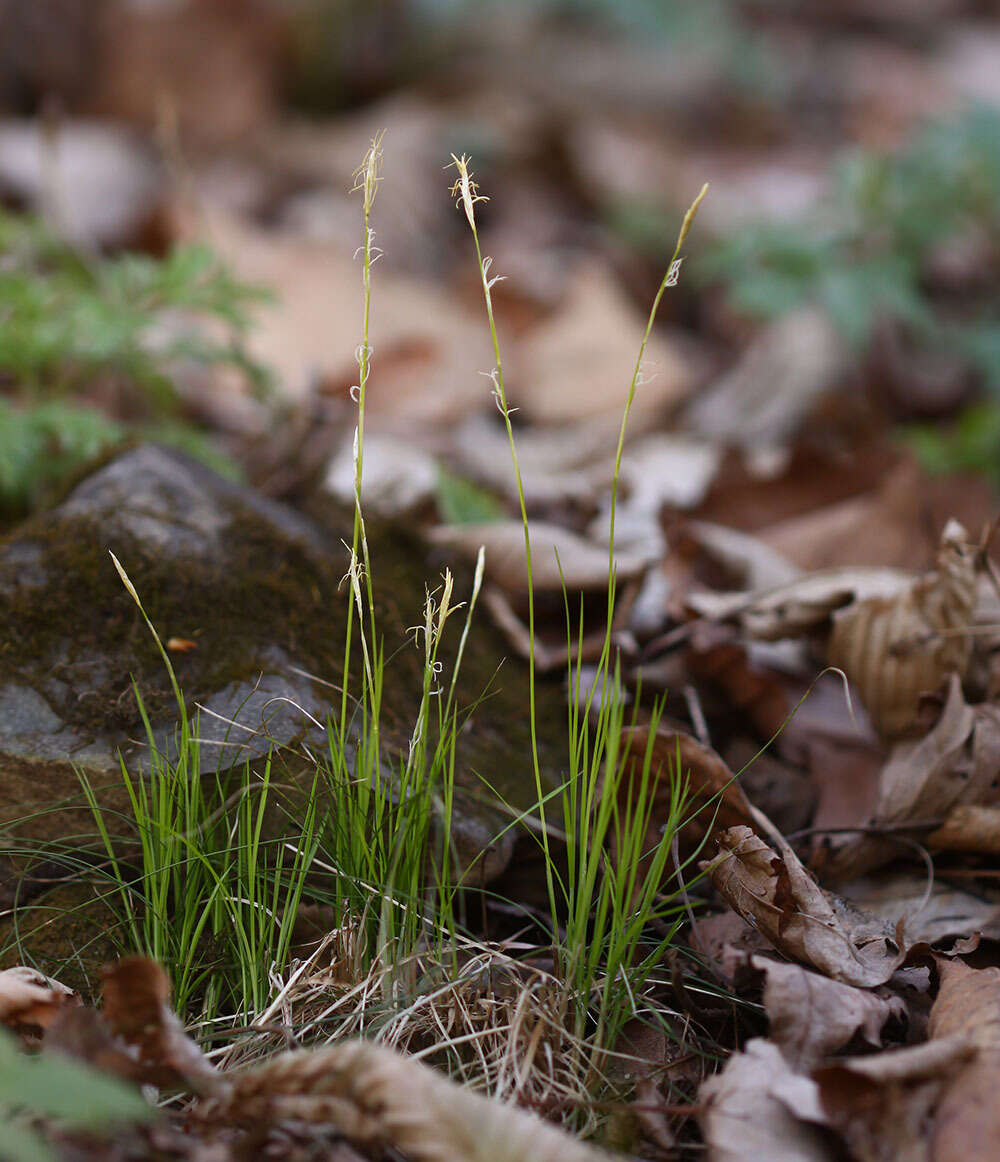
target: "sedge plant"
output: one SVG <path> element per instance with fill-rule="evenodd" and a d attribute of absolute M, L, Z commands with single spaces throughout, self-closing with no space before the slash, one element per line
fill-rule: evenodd
<path fill-rule="evenodd" d="M 371 558 L 362 502 L 367 387 L 374 353 L 371 345 L 372 269 L 382 252 L 376 245 L 372 214 L 381 176 L 383 133 L 377 134 L 355 175 L 354 190 L 362 195 L 362 238 L 357 253 L 361 257 L 363 304 L 361 341 L 357 349 L 358 382 L 350 391 L 358 409 L 354 440 L 354 515 L 348 567 L 343 583 L 349 587 L 340 710 L 328 720 L 328 747 L 322 763 L 324 793 L 330 806 L 323 816 L 320 866 L 332 874 L 331 895 L 337 912 L 361 930 L 359 973 L 380 962 L 409 963 L 418 947 L 433 946 L 443 958 L 455 929 L 455 873 L 451 827 L 457 738 L 465 715 L 458 705 L 458 680 L 472 616 L 482 583 L 484 564 L 481 552 L 468 602 L 455 602 L 453 574 L 446 569 L 440 588 L 426 591 L 422 620 L 410 630 L 422 657 L 422 689 L 406 752 L 393 761 L 383 740 L 381 727 L 386 662 L 384 641 L 378 630 Z M 447 681 L 439 651 L 447 622 L 465 605 L 466 611 L 458 653 Z M 355 657 L 359 661 L 360 691 L 352 695 L 350 681 Z M 391 973 L 384 978 L 393 989 L 400 983 Z"/>
<path fill-rule="evenodd" d="M 654 706 L 644 751 L 636 756 L 630 749 L 618 668 L 613 658 L 612 629 L 615 600 L 615 519 L 620 473 L 629 416 L 641 381 L 644 354 L 664 292 L 678 281 L 683 245 L 708 186 L 704 186 L 684 217 L 672 258 L 649 311 L 621 420 L 612 482 L 606 627 L 595 680 L 582 694 L 582 616 L 570 678 L 569 721 L 569 769 L 561 791 L 562 821 L 569 861 L 565 875 L 559 873 L 551 846 L 547 806 L 552 794 L 543 786 L 535 726 L 535 616 L 530 525 L 507 392 L 491 290 L 500 277 L 491 273 L 492 259 L 482 254 L 476 219 L 476 204 L 486 200 L 474 181 L 467 156 L 452 157 L 458 176 L 452 191 L 472 233 L 495 361 L 489 376 L 508 438 L 522 523 L 528 584 L 529 706 L 539 842 L 543 853 L 555 959 L 563 984 L 563 1013 L 580 1056 L 588 1090 L 600 1079 L 606 1059 L 627 1019 L 639 1012 L 638 993 L 684 919 L 678 893 L 663 890 L 669 880 L 675 835 L 684 820 L 687 791 L 678 762 L 665 771 L 654 765 L 653 741 L 662 708 Z M 655 810 L 661 835 L 651 852 L 645 849 Z M 567 632 L 573 657 L 573 631 L 567 603 Z M 665 810 L 657 789 L 666 784 Z M 648 933 L 654 925 L 660 935 L 650 943 Z"/>
<path fill-rule="evenodd" d="M 139 842 L 135 859 L 109 825 L 115 814 L 100 803 L 98 793 L 86 771 L 77 772 L 98 830 L 129 947 L 164 963 L 172 974 L 175 1002 L 181 1012 L 189 1011 L 197 998 L 204 1012 L 221 1012 L 237 1016 L 259 1011 L 266 1003 L 271 972 L 284 966 L 290 952 L 294 919 L 319 842 L 315 784 L 295 822 L 294 840 L 269 838 L 264 827 L 273 803 L 272 756 L 266 755 L 261 772 L 246 764 L 241 768 L 239 786 L 231 790 L 221 773 L 206 777 L 201 768 L 197 720 L 191 720 L 168 654 L 122 564 L 111 554 L 114 565 L 155 641 L 168 673 L 178 712 L 178 725 L 172 749 L 159 744 L 138 689 L 133 687 L 149 746 L 148 771 L 133 773 L 120 757 L 121 775 Z"/>

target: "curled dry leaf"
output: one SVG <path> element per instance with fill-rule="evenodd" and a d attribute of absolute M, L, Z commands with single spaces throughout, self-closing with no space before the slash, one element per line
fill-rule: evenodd
<path fill-rule="evenodd" d="M 770 1024 L 770 1035 L 790 1065 L 799 1071 L 809 1071 L 828 1055 L 847 1045 L 859 1032 L 869 1044 L 879 1046 L 882 1026 L 893 1016 L 904 1017 L 907 1008 L 901 997 L 893 995 L 884 996 L 827 978 L 797 965 L 780 962 L 766 956 L 754 955 L 750 957 L 751 966 L 765 974 L 764 1002 Z"/>
<path fill-rule="evenodd" d="M 789 846 L 777 835 L 773 838 L 780 851 L 773 850 L 748 827 L 738 826 L 723 832 L 718 839 L 721 854 L 714 860 L 701 863 L 717 891 L 735 911 L 760 931 L 784 956 L 811 965 L 836 981 L 869 988 L 886 982 L 905 957 L 887 926 L 848 913 L 817 885 Z"/>
<path fill-rule="evenodd" d="M 930 944 L 973 936 L 978 932 L 982 937 L 994 940 L 1000 939 L 1000 904 L 951 886 L 942 879 L 931 879 L 926 868 L 884 869 L 877 874 L 850 881 L 840 889 L 845 897 L 867 913 L 881 918 L 885 924 L 898 927 L 908 948 L 916 944 Z"/>
<path fill-rule="evenodd" d="M 958 675 L 951 676 L 947 700 L 937 724 L 922 740 L 897 742 L 879 777 L 878 801 L 868 827 L 875 831 L 882 827 L 898 832 L 906 825 L 912 825 L 914 835 L 943 821 L 955 807 L 979 804 L 993 795 L 997 771 L 1000 767 L 1000 708 L 987 705 L 972 707 L 965 702 Z M 899 856 L 899 842 L 873 834 L 863 835 L 843 846 L 823 869 L 831 879 L 855 878 Z"/>
<path fill-rule="evenodd" d="M 231 1094 L 203 1106 L 199 1113 L 205 1120 L 231 1119 L 243 1125 L 290 1119 L 333 1126 L 355 1145 L 399 1152 L 415 1162 L 519 1162 L 527 1157 L 539 1162 L 597 1162 L 610 1156 L 567 1135 L 529 1113 L 488 1099 L 452 1082 L 425 1065 L 375 1044 L 352 1041 L 313 1051 L 282 1054 L 234 1078 Z"/>
<path fill-rule="evenodd" d="M 902 1160 L 909 1162 L 946 1162 L 946 1157 L 933 1153 L 929 1138 L 944 1079 L 965 1067 L 975 1057 L 975 1047 L 962 1035 L 937 1039 L 907 1048 L 843 1060 L 813 1072 L 813 1077 L 819 1087 L 822 1105 L 831 1126 L 839 1132 L 851 1158 L 884 1162 Z M 963 1153 L 947 1156 L 947 1162 L 965 1162 L 993 1156 L 987 1154 Z"/>
<path fill-rule="evenodd" d="M 968 632 L 976 600 L 976 551 L 959 522 L 949 521 L 942 534 L 935 571 L 915 579 L 904 591 L 891 598 L 872 598 L 855 602 L 835 614 L 827 652 L 829 663 L 842 669 L 858 689 L 875 726 L 887 738 L 905 735 L 917 728 L 920 695 L 940 689 L 951 674 L 965 675 L 971 649 Z"/>
<path fill-rule="evenodd" d="M 819 1090 L 812 1080 L 794 1072 L 777 1047 L 770 1042 L 757 1038 L 747 1042 L 744 1051 L 733 1055 L 722 1072 L 704 1083 L 699 1092 L 700 1122 L 711 1162 L 749 1162 L 753 1160 L 772 1162 L 831 1162 L 839 1156 L 834 1145 L 821 1128 L 826 1120 L 819 1099 Z"/>
<path fill-rule="evenodd" d="M 179 1077 L 195 1092 L 208 1095 L 220 1093 L 227 1085 L 198 1047 L 185 1033 L 182 1023 L 169 1006 L 170 984 L 165 972 L 156 962 L 136 955 L 122 960 L 102 970 L 104 1013 L 115 1034 L 138 1051 L 141 1064 L 166 1084 L 173 1084 Z"/>
<path fill-rule="evenodd" d="M 27 966 L 15 966 L 0 973 L 0 1024 L 16 1029 L 23 1028 L 42 1030 L 48 1028 L 65 1006 L 80 1004 L 79 998 L 73 990 Z"/>
<path fill-rule="evenodd" d="M 749 593 L 691 593 L 687 604 L 700 616 L 715 620 L 735 621 L 748 636 L 757 640 L 772 641 L 798 636 L 825 628 L 836 610 L 871 597 L 890 597 L 903 592 L 913 578 L 900 570 L 869 567 L 850 567 L 822 571 L 776 586 Z"/>

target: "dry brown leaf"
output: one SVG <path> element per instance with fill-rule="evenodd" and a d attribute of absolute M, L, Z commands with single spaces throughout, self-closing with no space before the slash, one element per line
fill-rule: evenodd
<path fill-rule="evenodd" d="M 870 597 L 892 597 L 904 591 L 911 582 L 911 575 L 899 570 L 882 568 L 850 567 L 821 571 L 775 587 L 749 593 L 692 593 L 687 604 L 699 615 L 716 620 L 734 620 L 750 637 L 765 641 L 775 641 L 823 629 L 837 610 Z"/>
<path fill-rule="evenodd" d="M 709 681 L 716 686 L 732 706 L 745 716 L 759 738 L 770 739 L 781 730 L 794 706 L 787 685 L 772 668 L 755 663 L 751 644 L 738 640 L 732 627 L 709 623 L 695 625 L 691 631 L 686 659 L 691 674 L 697 679 Z"/>
<path fill-rule="evenodd" d="M 761 931 L 779 951 L 793 960 L 805 962 L 837 981 L 870 988 L 886 982 L 905 957 L 887 926 L 871 922 L 867 917 L 852 916 L 817 885 L 788 845 L 776 834 L 774 839 L 781 852 L 772 849 L 748 827 L 733 827 L 718 837 L 720 853 L 716 859 L 701 864 L 718 892 L 734 910 Z"/>
<path fill-rule="evenodd" d="M 650 768 L 653 773 L 660 772 L 654 789 L 652 812 L 642 852 L 652 852 L 659 843 L 669 810 L 672 784 L 678 773 L 687 783 L 689 798 L 684 815 L 691 820 L 684 829 L 683 838 L 686 847 L 696 847 L 703 839 L 706 832 L 747 825 L 754 821 L 753 810 L 736 777 L 722 758 L 712 749 L 685 732 L 661 728 L 652 741 L 650 753 Z M 633 780 L 639 779 L 647 748 L 650 744 L 648 727 L 641 726 L 625 729 L 622 742 L 629 750 L 629 765 L 619 787 L 619 797 L 624 803 L 632 793 Z"/>
<path fill-rule="evenodd" d="M 237 277 L 270 288 L 277 300 L 255 311 L 247 342 L 250 354 L 275 371 L 281 389 L 288 398 L 301 399 L 318 378 L 345 399 L 359 374 L 355 354 L 360 340 L 361 283 L 359 266 L 348 251 L 322 241 L 269 233 L 221 213 L 201 216 L 186 232 L 208 241 Z M 378 273 L 378 307 L 372 311 L 370 342 L 374 348 L 366 396 L 367 422 L 376 426 L 388 417 L 396 426 L 442 423 L 453 424 L 474 411 L 491 407 L 488 382 L 477 373 L 494 365 L 488 334 L 481 318 L 429 283 L 388 273 Z"/>
<path fill-rule="evenodd" d="M 931 882 L 926 869 L 885 870 L 844 884 L 840 889 L 844 897 L 869 914 L 880 917 L 887 926 L 899 926 L 907 947 L 969 937 L 977 933 L 988 939 L 1000 939 L 1000 906 L 994 901 L 954 888 L 938 877 Z"/>
<path fill-rule="evenodd" d="M 820 1129 L 827 1121 L 819 1099 L 819 1090 L 811 1079 L 795 1073 L 776 1045 L 756 1037 L 748 1042 L 742 1052 L 733 1054 L 722 1072 L 704 1083 L 699 1092 L 700 1122 L 711 1162 L 833 1162 L 839 1155 L 829 1137 Z"/>
<path fill-rule="evenodd" d="M 990 794 L 1000 765 L 1000 708 L 989 706 L 971 707 L 966 704 L 958 677 L 953 675 L 944 709 L 935 727 L 924 739 L 912 746 L 901 744 L 894 749 L 880 779 L 880 794 L 873 822 L 877 825 L 928 821 L 943 818 L 955 805 L 981 802 Z"/>
<path fill-rule="evenodd" d="M 668 1039 L 663 1029 L 639 1018 L 632 1018 L 623 1028 L 616 1041 L 608 1069 L 609 1078 L 617 1082 L 631 1083 L 633 1100 L 621 1110 L 624 1117 L 632 1116 L 642 1135 L 662 1150 L 671 1151 L 676 1145 L 665 1098 L 656 1082 L 665 1076 L 669 1065 Z"/>
<path fill-rule="evenodd" d="M 929 1033 L 932 1038 L 966 1037 L 978 1050 L 977 1056 L 949 1078 L 936 1110 L 930 1137 L 930 1155 L 934 1162 L 995 1157 L 1000 1141 L 1000 1105 L 997 1101 L 997 1087 L 1000 1076 L 1000 968 L 972 969 L 959 960 L 939 960 L 940 990 L 931 1012 Z"/>
<path fill-rule="evenodd" d="M 919 728 L 919 701 L 922 694 L 938 691 L 953 672 L 963 677 L 972 651 L 968 631 L 976 600 L 976 547 L 970 543 L 964 529 L 955 521 L 949 521 L 942 534 L 935 571 L 916 578 L 904 591 L 891 599 L 875 598 L 855 602 L 835 614 L 827 652 L 829 663 L 842 669 L 858 689 L 875 726 L 886 737 L 902 736 Z"/>
<path fill-rule="evenodd" d="M 494 1101 L 454 1083 L 427 1066 L 372 1043 L 353 1041 L 313 1051 L 283 1054 L 234 1077 L 232 1092 L 219 1102 L 210 1102 L 198 1113 L 207 1120 L 231 1119 L 243 1124 L 259 1125 L 291 1119 L 333 1126 L 355 1145 L 396 1151 L 417 1162 L 520 1162 L 528 1157 L 539 1162 L 597 1162 L 610 1156 L 564 1133 L 523 1110 Z"/>
<path fill-rule="evenodd" d="M 574 270 L 567 281 L 568 294 L 561 308 L 527 335 L 510 362 L 508 380 L 510 397 L 534 423 L 557 425 L 597 417 L 607 420 L 610 429 L 617 429 L 629 389 L 644 321 L 606 268 L 598 264 L 589 264 Z M 684 399 L 693 385 L 693 378 L 681 355 L 655 334 L 647 345 L 643 368 L 644 380 L 636 396 L 629 424 L 634 435 L 645 428 L 658 416 Z"/>
<path fill-rule="evenodd" d="M 868 826 L 873 832 L 883 828 L 897 833 L 912 824 L 912 834 L 923 839 L 921 832 L 941 823 L 956 806 L 974 806 L 993 796 L 997 772 L 1000 767 L 1000 708 L 988 705 L 970 706 L 966 703 L 958 676 L 952 675 L 947 700 L 935 727 L 922 739 L 897 743 L 880 775 L 878 800 Z M 854 878 L 898 857 L 902 849 L 900 842 L 875 834 L 860 836 L 842 846 L 824 865 L 824 874 L 834 879 Z"/>
<path fill-rule="evenodd" d="M 931 1013 L 929 1033 L 932 1038 L 963 1034 L 981 1049 L 993 1051 L 1000 1050 L 1000 968 L 973 969 L 960 960 L 939 958 L 937 964 L 940 980 L 939 992 Z"/>
<path fill-rule="evenodd" d="M 975 1047 L 961 1034 L 905 1048 L 862 1057 L 849 1058 L 813 1072 L 820 1090 L 822 1107 L 832 1125 L 842 1136 L 851 1157 L 867 1162 L 932 1162 L 935 1157 L 930 1148 L 929 1135 L 944 1079 L 966 1066 L 975 1056 Z M 978 1155 L 953 1155 L 955 1162 L 969 1162 Z"/>
<path fill-rule="evenodd" d="M 743 972 L 749 956 L 771 950 L 771 946 L 764 936 L 733 911 L 727 910 L 713 915 L 697 917 L 691 929 L 691 945 L 710 962 L 724 979 L 733 984 L 738 974 Z"/>
<path fill-rule="evenodd" d="M 1000 855 L 1000 808 L 992 806 L 960 805 L 951 810 L 941 826 L 927 836 L 928 846 L 934 849 L 993 855 Z"/>
<path fill-rule="evenodd" d="M 537 593 L 562 593 L 564 586 L 569 592 L 607 589 L 609 558 L 608 551 L 560 526 L 533 521 L 529 526 L 532 552 L 532 582 Z M 457 551 L 474 560 L 481 546 L 486 546 L 486 579 L 515 597 L 527 593 L 528 581 L 523 525 L 513 520 L 486 524 L 439 526 L 429 533 L 432 543 Z M 616 571 L 619 583 L 639 577 L 649 563 L 643 556 L 618 554 L 616 558 Z"/>
<path fill-rule="evenodd" d="M 930 477 L 909 457 L 894 465 L 883 456 L 883 472 L 873 488 L 858 495 L 820 506 L 757 530 L 760 540 L 809 572 L 836 567 L 846 562 L 864 566 L 880 566 L 915 571 L 930 568 L 938 545 L 927 530 L 941 528 L 953 516 L 969 529 L 978 529 L 991 520 L 996 503 L 991 489 L 981 478 L 951 476 Z M 854 465 L 844 473 L 853 479 L 855 471 Z"/>
<path fill-rule="evenodd" d="M 80 1005 L 80 999 L 73 990 L 27 966 L 16 966 L 0 972 L 0 1024 L 16 1029 L 25 1027 L 36 1030 L 46 1030 L 63 1009 L 71 1005 Z"/>
<path fill-rule="evenodd" d="M 160 1074 L 170 1082 L 179 1077 L 194 1091 L 205 1095 L 218 1094 L 227 1084 L 185 1032 L 182 1023 L 169 1006 L 170 984 L 165 972 L 154 960 L 135 956 L 120 960 L 102 971 L 104 1013 L 115 1034 L 138 1050 L 141 1064 L 154 1074 Z"/>
<path fill-rule="evenodd" d="M 929 1040 L 921 1045 L 862 1058 L 851 1058 L 816 1072 L 824 1109 L 843 1134 L 852 1156 L 876 1159 L 903 1158 L 921 1162 L 964 1162 L 995 1157 L 1000 1135 L 1000 1109 L 995 1100 L 1000 1063 L 1000 969 L 975 970 L 958 960 L 939 960 L 940 990 L 930 1015 Z"/>
<path fill-rule="evenodd" d="M 884 996 L 830 979 L 796 965 L 779 962 L 769 957 L 755 955 L 750 957 L 751 966 L 765 974 L 764 1003 L 768 1014 L 770 1037 L 778 1045 L 789 1064 L 798 1071 L 809 1071 L 826 1057 L 846 1045 L 859 1033 L 871 1044 L 878 1046 L 883 1025 L 893 1016 L 906 1016 L 906 1005 L 899 996 Z"/>

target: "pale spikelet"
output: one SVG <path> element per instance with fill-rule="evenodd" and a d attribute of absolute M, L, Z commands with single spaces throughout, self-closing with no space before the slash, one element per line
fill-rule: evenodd
<path fill-rule="evenodd" d="M 235 1078 L 229 1098 L 205 1108 L 204 1116 L 230 1118 L 245 1125 L 287 1118 L 333 1126 L 358 1146 L 396 1150 L 415 1162 L 542 1162 L 596 1162 L 609 1156 L 567 1135 L 529 1113 L 494 1101 L 453 1083 L 429 1067 L 386 1048 L 362 1041 L 349 1041 L 321 1050 L 282 1054 Z"/>
<path fill-rule="evenodd" d="M 355 183 L 351 192 L 362 192 L 366 217 L 370 211 L 376 196 L 378 184 L 382 180 L 381 171 L 383 157 L 382 144 L 386 130 L 381 130 L 372 140 L 369 148 L 359 167 L 353 173 Z"/>
<path fill-rule="evenodd" d="M 842 668 L 858 689 L 876 728 L 888 738 L 904 735 L 916 729 L 920 695 L 940 689 L 950 673 L 964 676 L 970 654 L 969 626 L 975 602 L 976 552 L 962 526 L 952 519 L 944 528 L 937 556 L 937 570 L 915 579 L 909 587 L 893 598 L 870 598 L 853 604 L 836 614 L 827 652 L 830 664 Z"/>
<path fill-rule="evenodd" d="M 474 207 L 477 202 L 485 202 L 489 199 L 480 193 L 469 168 L 469 158 L 464 153 L 460 158 L 452 153 L 452 164 L 457 170 L 459 176 L 451 189 L 451 195 L 456 198 L 456 208 L 462 208 L 472 229 L 476 229 Z"/>
<path fill-rule="evenodd" d="M 125 570 L 116 556 L 114 552 L 108 551 L 113 563 L 125 587 L 139 608 L 142 609 L 141 602 L 137 593 Z"/>

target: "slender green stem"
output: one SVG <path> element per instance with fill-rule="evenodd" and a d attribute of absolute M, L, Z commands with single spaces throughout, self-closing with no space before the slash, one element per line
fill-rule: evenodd
<path fill-rule="evenodd" d="M 524 487 L 511 419 L 512 410 L 509 405 L 505 387 L 503 365 L 491 293 L 497 277 L 489 275 L 491 260 L 483 257 L 475 216 L 475 203 L 487 200 L 478 191 L 465 154 L 461 158 L 451 155 L 459 176 L 452 190 L 465 214 L 472 234 L 488 320 L 494 356 L 494 368 L 490 376 L 493 382 L 496 403 L 504 422 L 514 471 L 524 538 L 528 597 L 529 675 L 528 687 L 529 703 L 529 721 L 532 767 L 541 825 L 541 843 L 544 855 L 547 892 L 553 916 L 557 914 L 558 906 L 545 810 L 546 798 L 542 782 L 538 745 L 536 705 L 535 614 L 531 539 Z"/>

